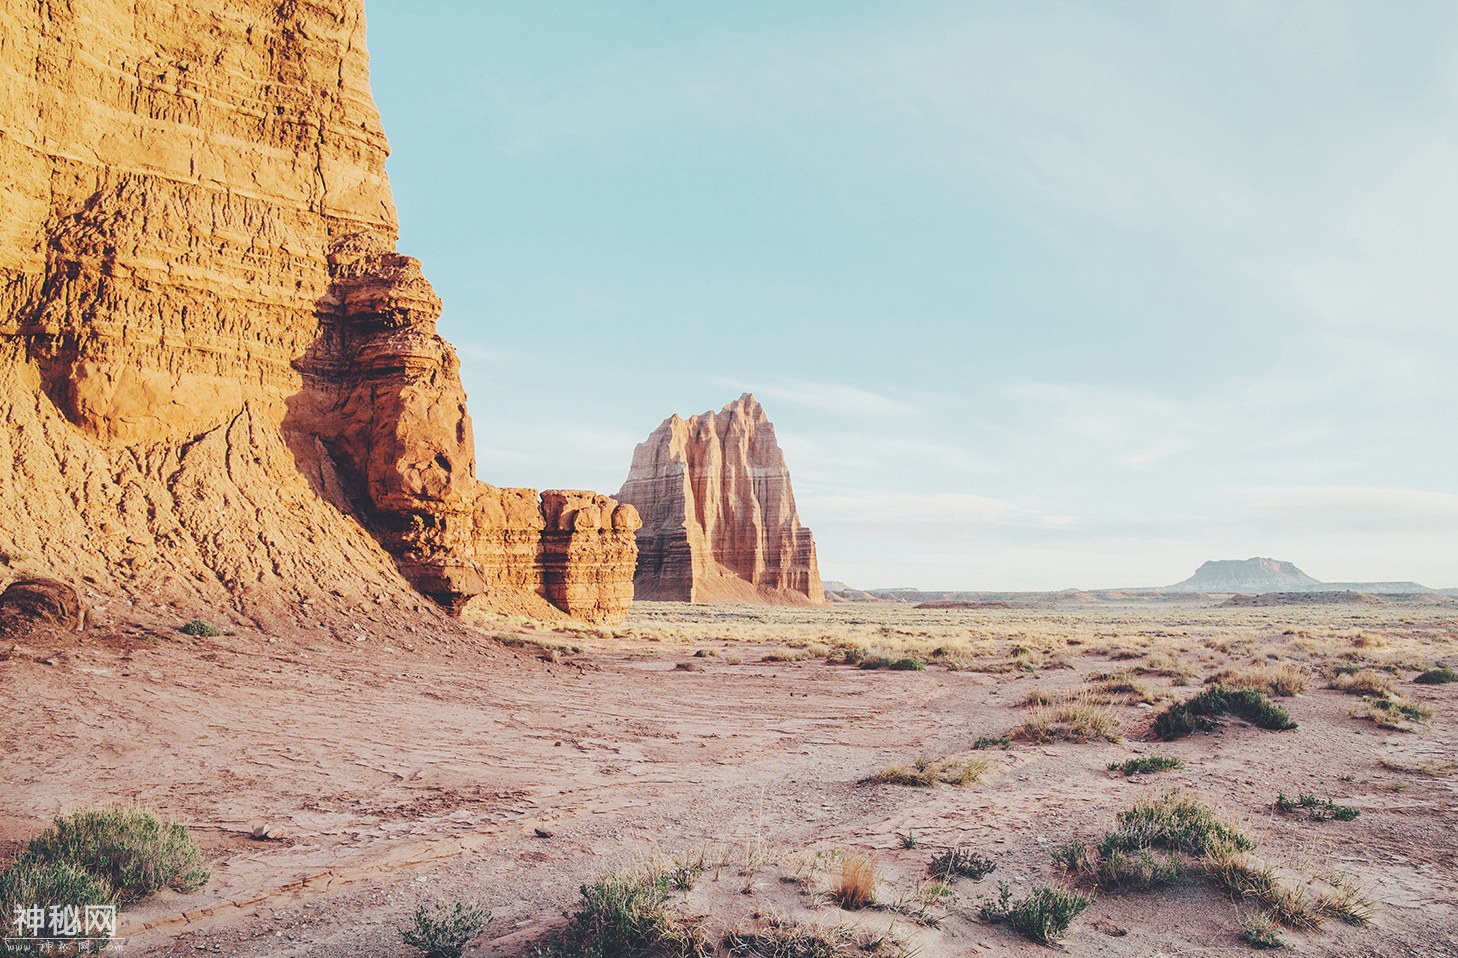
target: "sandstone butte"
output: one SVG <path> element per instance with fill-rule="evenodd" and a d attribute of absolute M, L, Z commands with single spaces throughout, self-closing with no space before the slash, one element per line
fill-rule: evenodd
<path fill-rule="evenodd" d="M 635 450 L 629 474 L 616 498 L 637 508 L 643 520 L 634 586 L 636 599 L 706 603 L 820 604 L 825 601 L 811 532 L 800 524 L 785 458 L 764 409 L 747 393 L 719 410 L 689 417 L 670 416 Z"/>
<path fill-rule="evenodd" d="M 434 330 L 442 306 L 416 260 L 395 252 L 398 222 L 384 168 L 389 148 L 370 91 L 363 0 L 90 0 L 82 4 L 0 0 L 0 398 L 6 423 L 0 443 L 0 580 L 30 573 L 77 583 L 97 609 L 219 610 L 264 624 L 272 617 L 377 619 L 380 608 L 425 612 L 419 592 L 456 611 L 473 602 L 606 621 L 621 617 L 630 603 L 639 517 L 633 508 L 592 492 L 496 488 L 477 479 L 471 426 L 454 351 Z"/>

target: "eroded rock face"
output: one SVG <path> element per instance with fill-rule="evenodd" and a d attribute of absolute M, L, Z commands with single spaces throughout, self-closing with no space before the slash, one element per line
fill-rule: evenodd
<path fill-rule="evenodd" d="M 635 449 L 631 470 L 616 498 L 636 507 L 643 521 L 634 586 L 636 599 L 664 601 L 794 603 L 821 604 L 824 598 L 811 532 L 800 524 L 783 453 L 761 405 L 747 393 L 719 410 L 683 419 L 674 414 Z"/>
<path fill-rule="evenodd" d="M 491 590 L 525 590 L 593 621 L 619 617 L 627 608 L 636 516 L 608 500 L 564 511 L 554 494 L 499 489 L 477 481 L 470 424 L 454 351 L 434 330 L 442 307 L 416 260 L 396 253 L 396 218 L 384 170 L 388 147 L 369 89 L 362 0 L 326 4 L 297 0 L 96 0 L 81 4 L 0 0 L 0 397 L 9 425 L 0 447 L 0 554 L 18 556 L 10 571 L 32 566 L 90 580 L 98 594 L 232 605 L 244 616 L 315 601 L 339 608 L 367 595 L 379 606 L 410 583 L 448 607 Z"/>

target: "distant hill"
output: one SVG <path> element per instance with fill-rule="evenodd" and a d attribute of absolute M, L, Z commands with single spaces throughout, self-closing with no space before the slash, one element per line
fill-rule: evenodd
<path fill-rule="evenodd" d="M 1412 595 L 1430 593 L 1435 591 L 1413 581 L 1371 582 L 1323 582 L 1306 574 L 1292 563 L 1268 558 L 1254 557 L 1246 560 L 1214 560 L 1205 562 L 1190 578 L 1157 591 L 1169 593 L 1240 593 L 1257 595 L 1267 593 L 1332 593 L 1337 592 L 1388 595 Z"/>
<path fill-rule="evenodd" d="M 1292 563 L 1268 558 L 1253 557 L 1245 560 L 1213 560 L 1204 562 L 1190 578 L 1160 590 L 1168 592 L 1211 593 L 1248 593 L 1309 591 L 1323 583 L 1303 572 Z"/>

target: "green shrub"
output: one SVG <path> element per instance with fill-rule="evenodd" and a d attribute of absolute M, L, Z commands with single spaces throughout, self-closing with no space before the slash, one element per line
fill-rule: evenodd
<path fill-rule="evenodd" d="M 1183 768 L 1185 764 L 1182 760 L 1174 757 L 1160 756 L 1145 756 L 1129 759 L 1123 762 L 1113 762 L 1108 765 L 1108 770 L 1121 772 L 1127 777 Z"/>
<path fill-rule="evenodd" d="M 1126 848 L 1118 835 L 1110 834 L 1096 848 L 1081 840 L 1075 840 L 1056 847 L 1052 853 L 1053 862 L 1084 878 L 1101 889 L 1128 890 L 1145 890 L 1171 883 L 1179 877 L 1183 870 L 1181 862 L 1172 852 L 1158 857 L 1148 848 Z"/>
<path fill-rule="evenodd" d="M 980 916 L 987 921 L 1005 923 L 1028 939 L 1041 944 L 1050 945 L 1060 940 L 1074 919 L 1094 903 L 1094 897 L 1060 887 L 1035 885 L 1025 897 L 1016 902 L 1012 901 L 1010 888 L 1006 882 L 1000 882 L 998 899 L 984 899 L 980 911 Z"/>
<path fill-rule="evenodd" d="M 892 662 L 888 667 L 893 670 L 912 671 L 920 671 L 925 669 L 924 663 L 920 660 L 913 657 L 903 657 Z"/>
<path fill-rule="evenodd" d="M 98 810 L 78 812 L 55 820 L 52 827 L 28 843 L 18 861 L 37 864 L 71 863 L 109 884 L 122 902 L 138 901 L 166 887 L 186 893 L 200 888 L 211 878 L 201 853 L 183 825 L 163 822 L 150 812 L 135 806 L 120 806 Z"/>
<path fill-rule="evenodd" d="M 1312 820 L 1329 820 L 1350 821 L 1355 819 L 1361 814 L 1357 809 L 1336 804 L 1330 798 L 1320 799 L 1311 794 L 1302 793 L 1295 799 L 1290 798 L 1283 792 L 1279 792 L 1274 806 L 1281 812 L 1293 812 L 1299 810 L 1306 810 Z"/>
<path fill-rule="evenodd" d="M 1255 844 L 1238 826 L 1223 819 L 1209 806 L 1179 791 L 1171 791 L 1155 799 L 1137 802 L 1117 815 L 1115 831 L 1106 836 L 1101 847 L 1135 850 L 1145 848 L 1159 848 L 1203 856 L 1220 847 L 1249 851 Z"/>
<path fill-rule="evenodd" d="M 200 619 L 195 619 L 180 627 L 179 631 L 190 636 L 208 638 L 222 636 L 224 633 L 222 629 L 213 623 Z"/>
<path fill-rule="evenodd" d="M 1185 702 L 1174 704 L 1157 716 L 1152 727 L 1154 734 L 1167 741 L 1185 737 L 1196 731 L 1213 729 L 1218 718 L 1227 714 L 1233 714 L 1262 728 L 1272 730 L 1288 730 L 1298 727 L 1286 710 L 1272 702 L 1265 694 L 1250 688 L 1233 688 L 1216 684 Z"/>
<path fill-rule="evenodd" d="M 403 942 L 418 951 L 426 958 L 460 958 L 466 946 L 479 935 L 490 919 L 484 909 L 457 901 L 448 906 L 437 902 L 432 908 L 422 904 L 415 911 L 411 926 L 400 931 Z"/>
<path fill-rule="evenodd" d="M 1006 750 L 1010 748 L 1012 744 L 1011 739 L 1005 736 L 997 737 L 990 737 L 984 736 L 978 738 L 972 747 L 976 750 L 982 750 L 996 748 L 1000 748 Z"/>
<path fill-rule="evenodd" d="M 533 958 L 637 958 L 666 951 L 693 954 L 700 953 L 692 928 L 686 928 L 671 915 L 668 907 L 670 889 L 667 877 L 642 877 L 615 873 L 580 888 L 582 903 L 568 918 L 566 926 L 550 934 L 532 949 Z"/>
<path fill-rule="evenodd" d="M 1458 672 L 1445 665 L 1441 664 L 1433 668 L 1425 671 L 1414 678 L 1414 682 L 1422 684 L 1446 684 L 1458 682 Z"/>
<path fill-rule="evenodd" d="M 0 875 L 0 922 L 4 923 L 6 936 L 48 938 L 43 942 L 16 942 L 0 948 L 0 953 L 8 955 L 32 955 L 101 952 L 111 936 L 94 924 L 89 929 L 85 922 L 86 906 L 110 906 L 116 903 L 113 891 L 106 883 L 73 863 L 57 862 L 19 861 Z M 38 931 L 27 929 L 19 933 L 14 923 L 17 908 L 44 909 L 45 925 Z M 52 908 L 74 909 L 81 922 L 80 927 L 59 925 L 52 921 Z M 97 940 L 87 942 L 75 941 L 88 938 Z M 58 942 L 73 942 L 68 947 Z"/>
<path fill-rule="evenodd" d="M 995 870 L 996 866 L 992 859 L 967 846 L 962 846 L 940 853 L 929 862 L 928 873 L 941 881 L 947 882 L 956 877 L 966 877 L 978 882 Z"/>

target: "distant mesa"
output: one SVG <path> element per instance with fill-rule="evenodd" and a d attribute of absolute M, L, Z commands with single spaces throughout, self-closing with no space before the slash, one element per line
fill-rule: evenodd
<path fill-rule="evenodd" d="M 1244 560 L 1213 560 L 1204 562 L 1190 578 L 1158 590 L 1165 593 L 1243 594 L 1258 595 L 1269 593 L 1349 593 L 1367 595 L 1409 595 L 1430 594 L 1435 591 L 1413 581 L 1365 582 L 1324 582 L 1309 576 L 1290 562 L 1266 558 L 1255 557 Z"/>
<path fill-rule="evenodd" d="M 748 393 L 718 410 L 684 418 L 672 414 L 635 450 L 630 471 L 616 499 L 636 508 L 644 523 L 637 535 L 638 557 L 634 586 L 635 600 L 792 605 L 821 605 L 825 600 L 812 533 L 799 522 L 787 466 L 773 427 L 759 403 Z"/>
<path fill-rule="evenodd" d="M 1321 585 L 1320 581 L 1304 573 L 1292 563 L 1275 559 L 1254 557 L 1244 560 L 1213 560 L 1204 562 L 1191 577 L 1161 590 L 1169 592 L 1212 593 L 1237 593 L 1292 592 L 1307 591 L 1312 587 Z"/>

